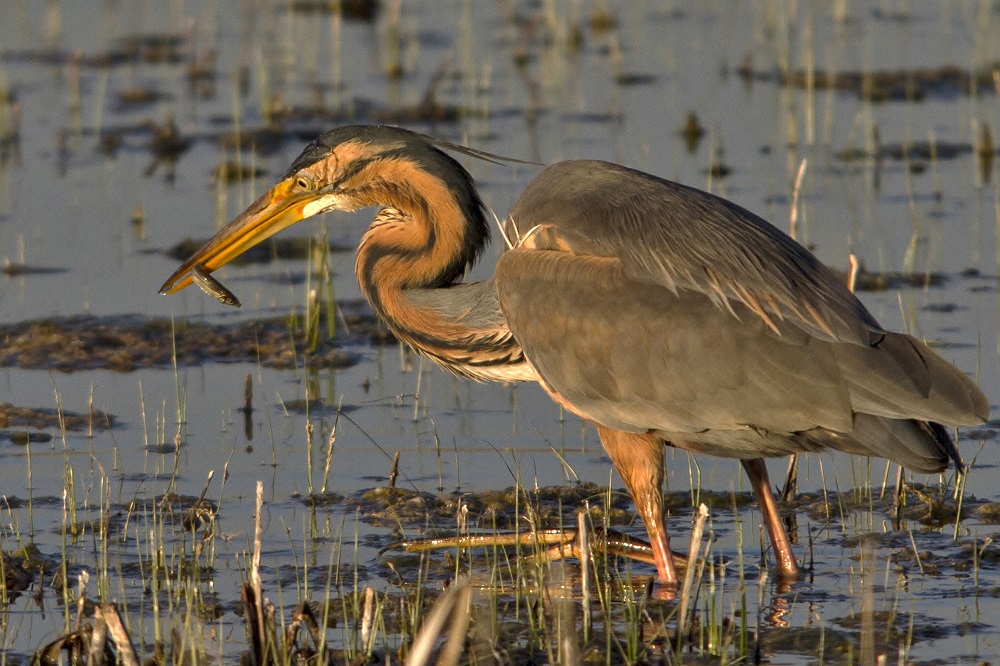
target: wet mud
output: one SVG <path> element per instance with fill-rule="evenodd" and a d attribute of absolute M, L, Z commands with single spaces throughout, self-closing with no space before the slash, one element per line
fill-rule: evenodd
<path fill-rule="evenodd" d="M 191 366 L 209 363 L 253 363 L 272 368 L 287 369 L 302 366 L 332 369 L 348 367 L 357 363 L 357 356 L 341 348 L 343 343 L 370 344 L 386 344 L 394 339 L 359 305 L 343 312 L 343 322 L 349 330 L 338 334 L 334 340 L 319 339 L 314 347 L 310 348 L 310 339 L 317 339 L 299 327 L 300 318 L 279 317 L 229 324 L 216 324 L 127 316 L 100 318 L 87 316 L 40 320 L 0 325 L 0 366 L 68 372 L 99 369 L 127 372 L 150 367 Z"/>
<path fill-rule="evenodd" d="M 4 402 L 0 404 L 0 440 L 7 439 L 16 444 L 26 444 L 30 442 L 42 442 L 51 440 L 51 434 L 32 432 L 24 429 L 35 429 L 58 428 L 70 431 L 101 431 L 114 427 L 115 416 L 94 408 L 87 415 L 65 410 L 17 406 Z"/>

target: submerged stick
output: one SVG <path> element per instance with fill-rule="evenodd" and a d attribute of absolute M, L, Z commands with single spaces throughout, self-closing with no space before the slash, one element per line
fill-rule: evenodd
<path fill-rule="evenodd" d="M 581 554 L 578 530 L 561 530 L 555 529 L 510 533 L 477 534 L 406 540 L 392 544 L 381 550 L 380 555 L 392 550 L 403 550 L 407 552 L 422 552 L 439 549 L 458 548 L 532 546 L 536 545 L 551 546 L 542 554 L 550 560 L 558 560 L 570 557 L 580 558 Z M 645 541 L 616 531 L 598 528 L 593 531 L 590 549 L 654 565 L 656 561 L 651 546 Z M 673 551 L 675 564 L 680 570 L 687 566 L 689 557 Z"/>

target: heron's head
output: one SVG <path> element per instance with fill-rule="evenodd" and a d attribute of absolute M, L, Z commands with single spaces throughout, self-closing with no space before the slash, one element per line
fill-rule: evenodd
<path fill-rule="evenodd" d="M 198 249 L 161 287 L 161 294 L 171 294 L 191 284 L 194 267 L 208 275 L 257 244 L 295 223 L 323 212 L 338 210 L 349 211 L 368 206 L 406 204 L 428 208 L 427 190 L 434 190 L 460 208 L 477 236 L 486 239 L 489 234 L 481 203 L 470 176 L 461 165 L 437 147 L 452 148 L 478 156 L 474 151 L 435 140 L 411 131 L 387 126 L 345 126 L 323 134 L 305 148 L 279 182 Z"/>

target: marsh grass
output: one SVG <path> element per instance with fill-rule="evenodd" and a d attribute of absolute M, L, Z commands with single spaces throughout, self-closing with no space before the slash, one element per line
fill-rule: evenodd
<path fill-rule="evenodd" d="M 302 325 L 307 351 L 314 354 L 323 340 L 333 340 L 336 334 L 336 305 L 332 271 L 330 263 L 329 243 L 325 226 L 315 239 L 311 240 L 308 254 L 309 262 L 306 274 L 305 289 L 304 320 Z"/>
<path fill-rule="evenodd" d="M 285 544 L 264 537 L 259 522 L 266 505 L 259 484 L 254 522 L 243 545 L 223 530 L 227 474 L 207 473 L 199 496 L 175 495 L 172 462 L 163 477 L 151 479 L 151 496 L 122 505 L 112 501 L 114 480 L 100 464 L 85 489 L 74 466 L 67 462 L 64 483 L 60 554 L 52 561 L 5 558 L 0 571 L 30 566 L 54 584 L 64 630 L 37 653 L 38 664 L 129 662 L 129 650 L 154 664 L 246 661 L 264 666 L 298 663 L 607 663 L 746 663 L 773 652 L 804 650 L 820 660 L 850 663 L 908 654 L 929 630 L 924 620 L 901 607 L 900 565 L 925 578 L 939 575 L 945 560 L 921 547 L 923 525 L 949 525 L 969 507 L 955 497 L 961 479 L 946 479 L 934 487 L 910 483 L 903 489 L 902 535 L 878 534 L 879 517 L 892 514 L 895 493 L 879 487 L 797 495 L 788 510 L 848 535 L 848 548 L 859 553 L 845 579 L 857 610 L 842 618 L 821 618 L 819 641 L 804 649 L 784 618 L 794 607 L 796 584 L 770 580 L 766 564 L 759 568 L 744 556 L 744 527 L 749 518 L 745 497 L 732 492 L 727 500 L 702 488 L 692 496 L 716 505 L 693 512 L 687 490 L 670 497 L 675 532 L 691 529 L 690 555 L 678 598 L 650 584 L 649 569 L 597 548 L 595 534 L 609 533 L 620 519 L 618 494 L 611 486 L 566 490 L 528 488 L 518 481 L 490 511 L 475 494 L 446 502 L 427 494 L 423 514 L 407 509 L 419 495 L 391 487 L 333 510 L 340 526 L 322 528 L 315 502 L 302 520 L 298 539 L 293 525 L 284 525 Z M 451 547 L 412 554 L 397 553 L 371 561 L 363 553 L 364 525 L 376 511 L 394 517 L 395 534 L 426 532 L 443 536 L 496 536 L 512 527 L 520 538 L 513 546 Z M 956 545 L 969 553 L 970 575 L 977 580 L 993 538 L 971 534 Z M 244 583 L 242 592 L 215 588 L 220 564 L 237 562 Z M 543 529 L 576 530 L 572 560 L 541 537 Z M 716 520 L 732 534 L 736 551 L 720 551 Z M 1 532 L 4 542 L 27 543 L 13 519 Z M 12 598 L 20 594 L 3 575 L 1 620 Z M 861 463 L 854 470 L 855 482 L 871 481 L 871 465 Z M 333 456 L 334 427 L 324 439 L 326 465 Z M 824 520 L 831 502 L 840 508 L 840 525 Z M 522 478 L 516 463 L 511 476 Z M 52 593 L 39 586 L 42 599 Z"/>
<path fill-rule="evenodd" d="M 766 564 L 757 575 L 743 556 L 744 497 L 730 495 L 737 541 L 735 564 L 717 553 L 713 526 L 703 552 L 686 572 L 680 601 L 650 597 L 646 575 L 605 551 L 581 559 L 582 564 L 554 562 L 552 548 L 537 536 L 543 528 L 578 528 L 580 537 L 598 528 L 606 533 L 620 518 L 619 501 L 610 486 L 576 494 L 524 487 L 518 464 L 510 466 L 515 484 L 504 503 L 485 513 L 483 500 L 475 496 L 408 514 L 403 508 L 415 494 L 391 488 L 355 505 L 353 525 L 346 510 L 339 529 L 326 532 L 327 565 L 317 565 L 315 555 L 303 557 L 322 536 L 314 502 L 297 546 L 287 525 L 285 548 L 271 543 L 263 554 L 256 536 L 253 549 L 241 550 L 220 530 L 227 474 L 208 475 L 199 497 L 176 496 L 177 448 L 159 454 L 168 460 L 164 476 L 151 479 L 152 498 L 114 505 L 110 488 L 117 483 L 98 462 L 97 473 L 85 488 L 69 456 L 64 465 L 60 564 L 38 565 L 55 583 L 63 618 L 64 636 L 39 651 L 42 664 L 62 656 L 94 664 L 101 654 L 120 657 L 132 642 L 161 663 L 196 662 L 211 654 L 226 662 L 242 649 L 236 620 L 223 620 L 234 591 L 213 589 L 221 545 L 241 566 L 248 580 L 260 579 L 261 592 L 246 596 L 241 614 L 246 622 L 252 602 L 264 604 L 249 646 L 264 664 L 283 664 L 326 655 L 333 664 L 365 659 L 409 664 L 414 637 L 431 625 L 432 606 L 451 603 L 445 634 L 467 636 L 467 654 L 502 654 L 513 663 L 596 661 L 607 663 L 672 663 L 694 659 L 724 663 L 745 659 L 759 651 L 760 635 L 775 632 L 763 609 L 776 603 L 766 588 Z M 484 522 L 494 534 L 511 526 L 527 538 L 513 547 L 453 548 L 448 551 L 371 563 L 361 561 L 361 518 L 377 509 L 392 519 L 398 534 L 422 529 L 465 536 Z M 851 486 L 842 492 L 792 499 L 801 511 L 843 533 L 870 532 L 893 508 L 894 496 L 864 460 L 852 466 Z M 959 483 L 946 478 L 937 486 L 906 485 L 900 511 L 903 520 L 947 525 L 966 508 L 955 496 Z M 674 529 L 685 530 L 691 503 L 717 497 L 701 487 L 700 469 L 693 459 L 688 461 L 692 490 L 673 494 Z M 891 551 L 884 562 L 909 562 L 924 577 L 942 567 L 939 557 L 927 561 L 911 523 L 905 526 L 907 554 Z M 322 495 L 325 491 L 337 428 L 336 419 L 328 433 L 320 426 L 306 441 L 310 461 L 318 441 L 324 441 Z M 848 645 L 862 655 L 887 649 L 869 639 L 878 618 L 868 618 L 862 643 Z M 127 643 L 107 627 L 114 599 L 130 638 Z M 982 554 L 991 542 L 972 537 L 973 575 L 978 579 Z M 166 404 L 158 410 L 156 442 L 169 432 Z M 467 586 L 466 592 L 437 601 L 442 586 Z M 871 595 L 871 565 L 865 564 L 862 588 Z M 433 640 L 431 654 L 454 655 L 454 641 L 440 650 Z M 3 531 L 4 540 L 26 541 L 16 528 Z M 80 558 L 79 547 L 90 539 L 94 556 Z M 830 503 L 838 506 L 839 524 L 830 524 Z M 207 500 L 216 477 L 221 479 L 214 502 Z M 61 442 L 67 438 L 66 419 L 60 419 Z M 138 597 L 132 591 L 140 580 L 146 592 Z M 183 382 L 178 381 L 177 400 L 184 402 Z M 5 584 L 0 592 L 8 600 L 12 592 Z M 576 551 L 586 554 L 590 537 Z M 371 577 L 373 568 L 392 573 Z M 307 468 L 311 493 L 314 468 Z M 53 394 L 61 413 L 60 393 Z"/>

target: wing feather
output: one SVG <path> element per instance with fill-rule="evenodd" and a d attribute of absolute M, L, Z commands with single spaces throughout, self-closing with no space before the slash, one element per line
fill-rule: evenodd
<path fill-rule="evenodd" d="M 675 296 L 663 285 L 631 281 L 618 260 L 571 255 L 563 252 L 516 249 L 505 253 L 498 262 L 496 282 L 502 308 L 511 330 L 543 382 L 562 403 L 580 415 L 613 428 L 628 431 L 696 432 L 711 429 L 757 428 L 786 433 L 820 426 L 841 431 L 850 429 L 852 411 L 848 392 L 832 351 L 804 331 L 783 323 L 778 333 L 738 301 L 731 304 L 740 316 L 735 319 L 700 293 L 682 292 Z"/>
<path fill-rule="evenodd" d="M 506 225 L 511 238 L 519 238 L 529 229 L 534 230 L 521 246 L 536 249 L 557 249 L 577 254 L 619 258 L 624 273 L 637 282 L 654 282 L 675 293 L 681 290 L 700 292 L 735 316 L 731 303 L 744 304 L 774 330 L 773 320 L 786 320 L 817 338 L 869 345 L 882 331 L 878 323 L 830 269 L 792 239 L 756 215 L 720 197 L 610 163 L 591 161 L 566 161 L 547 168 L 527 188 L 511 212 Z"/>
<path fill-rule="evenodd" d="M 764 320 L 740 301 L 729 301 L 737 317 L 714 304 L 708 295 L 682 289 L 676 296 L 664 285 L 633 280 L 622 262 L 615 259 L 520 248 L 506 252 L 498 262 L 496 280 L 500 304 L 511 331 L 545 387 L 562 404 L 584 418 L 627 432 L 659 431 L 668 440 L 695 450 L 736 457 L 771 455 L 829 447 L 863 450 L 909 463 L 914 450 L 940 466 L 945 457 L 916 421 L 963 425 L 983 422 L 990 411 L 984 395 L 968 377 L 911 336 L 886 332 L 872 345 L 828 341 L 785 319 Z M 909 440 L 865 441 L 866 435 L 881 432 L 908 433 Z"/>

